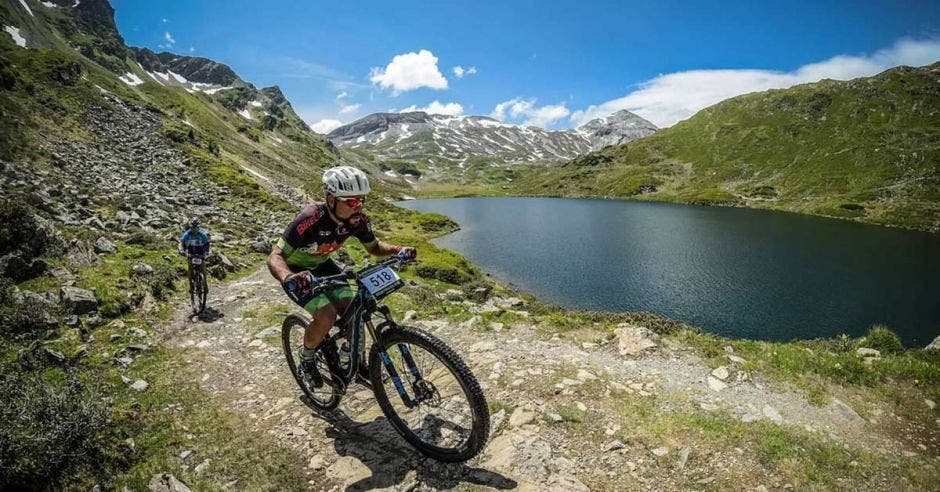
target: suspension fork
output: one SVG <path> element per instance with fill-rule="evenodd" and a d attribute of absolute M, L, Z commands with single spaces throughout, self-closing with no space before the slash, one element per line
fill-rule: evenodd
<path fill-rule="evenodd" d="M 409 396 L 406 390 L 399 374 L 387 352 L 383 341 L 378 336 L 371 319 L 366 319 L 365 325 L 373 339 L 380 347 L 379 354 L 383 365 L 390 376 L 396 389 L 407 408 L 414 408 L 418 403 Z M 420 380 L 420 376 L 413 359 L 408 349 L 406 344 L 398 344 L 406 363 L 409 367 L 410 373 Z"/>

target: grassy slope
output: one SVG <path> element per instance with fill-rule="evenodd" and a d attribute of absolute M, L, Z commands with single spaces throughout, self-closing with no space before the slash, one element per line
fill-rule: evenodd
<path fill-rule="evenodd" d="M 542 169 L 527 174 L 512 191 L 516 193 L 573 196 L 607 196 L 724 205 L 741 205 L 857 219 L 868 222 L 940 231 L 940 127 L 937 114 L 940 109 L 940 64 L 927 67 L 892 69 L 874 77 L 841 82 L 832 80 L 735 97 L 701 111 L 692 117 L 650 137 L 583 156 L 547 172 Z"/>

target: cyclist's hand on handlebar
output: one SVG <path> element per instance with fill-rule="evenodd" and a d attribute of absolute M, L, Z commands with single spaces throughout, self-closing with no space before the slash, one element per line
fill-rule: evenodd
<path fill-rule="evenodd" d="M 287 276 L 284 280 L 284 284 L 289 290 L 293 291 L 306 292 L 310 290 L 318 284 L 319 284 L 319 280 L 309 271 L 301 271 Z"/>
<path fill-rule="evenodd" d="M 417 250 L 413 247 L 403 247 L 398 251 L 397 257 L 402 260 L 412 260 L 416 259 L 417 255 Z"/>

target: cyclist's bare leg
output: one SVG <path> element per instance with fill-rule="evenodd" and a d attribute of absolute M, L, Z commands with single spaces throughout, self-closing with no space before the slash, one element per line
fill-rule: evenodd
<path fill-rule="evenodd" d="M 304 337 L 304 346 L 308 349 L 312 349 L 316 348 L 329 332 L 336 319 L 337 311 L 333 304 L 328 304 L 314 313 L 311 322 L 306 326 Z"/>
<path fill-rule="evenodd" d="M 192 283 L 193 266 L 191 262 L 188 258 L 187 260 L 187 274 L 188 286 L 189 284 L 191 289 Z"/>
<path fill-rule="evenodd" d="M 311 323 L 305 328 L 304 346 L 308 348 L 316 348 L 329 332 L 338 317 L 338 313 L 345 313 L 350 301 L 349 299 L 343 299 L 333 303 L 329 304 L 314 313 Z"/>

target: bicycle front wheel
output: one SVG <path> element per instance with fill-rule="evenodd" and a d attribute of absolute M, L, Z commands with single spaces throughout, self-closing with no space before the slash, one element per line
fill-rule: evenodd
<path fill-rule="evenodd" d="M 489 435 L 489 412 L 482 389 L 468 367 L 452 349 L 431 334 L 413 327 L 399 327 L 388 330 L 381 336 L 385 357 L 379 343 L 373 344 L 369 358 L 370 377 L 376 398 L 383 412 L 398 432 L 423 454 L 443 462 L 462 462 L 470 459 L 481 451 Z"/>

